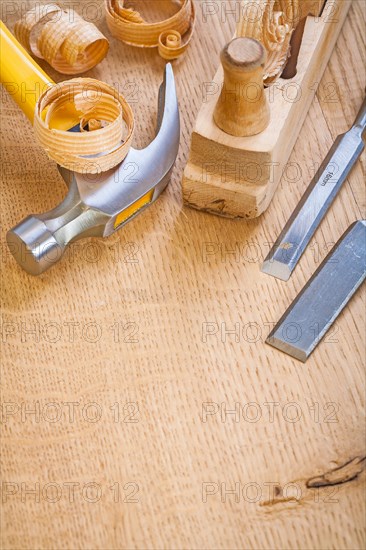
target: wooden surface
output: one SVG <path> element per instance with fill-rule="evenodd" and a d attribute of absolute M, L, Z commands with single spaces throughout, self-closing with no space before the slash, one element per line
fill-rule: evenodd
<path fill-rule="evenodd" d="M 216 2 L 217 15 L 203 17 L 209 3 L 197 2 L 197 30 L 186 56 L 174 65 L 182 115 L 182 142 L 171 184 L 160 200 L 132 223 L 108 240 L 90 240 L 74 245 L 63 262 L 37 279 L 20 270 L 7 251 L 4 233 L 29 213 L 53 208 L 66 192 L 55 166 L 35 144 L 30 124 L 9 99 L 3 96 L 2 125 L 2 414 L 2 491 L 1 544 L 5 549 L 118 549 L 127 548 L 232 549 L 237 548 L 266 549 L 361 549 L 365 544 L 365 476 L 360 459 L 365 455 L 364 405 L 365 385 L 365 294 L 362 288 L 339 318 L 334 328 L 304 365 L 263 343 L 270 329 L 315 270 L 331 245 L 353 221 L 365 216 L 364 157 L 354 169 L 288 284 L 259 273 L 259 265 L 304 191 L 314 170 L 338 134 L 351 126 L 365 91 L 364 0 L 355 0 L 290 160 L 302 169 L 297 181 L 290 169 L 265 216 L 251 222 L 227 220 L 182 207 L 181 179 L 189 148 L 190 133 L 202 99 L 202 84 L 213 77 L 221 47 L 232 37 L 236 17 L 224 12 L 236 2 Z M 135 146 L 145 146 L 153 134 L 157 89 L 165 66 L 155 51 L 136 50 L 113 40 L 108 58 L 88 75 L 119 85 L 133 105 L 137 123 Z M 334 476 L 337 485 L 314 489 L 310 480 L 353 461 Z M 224 415 L 239 403 L 241 416 Z M 11 28 L 17 16 L 3 16 Z M 104 19 L 95 22 L 108 35 Z M 20 8 L 25 2 L 14 2 L 10 9 Z M 241 495 L 225 494 L 236 487 Z M 240 335 L 224 333 L 237 328 Z M 24 412 L 36 408 L 38 416 Z"/>

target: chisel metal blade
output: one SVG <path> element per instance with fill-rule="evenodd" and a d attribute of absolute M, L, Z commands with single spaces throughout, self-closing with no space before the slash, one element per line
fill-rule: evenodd
<path fill-rule="evenodd" d="M 356 222 L 350 226 L 294 301 L 268 336 L 267 343 L 303 362 L 307 359 L 332 324 L 365 279 L 366 275 L 366 220 Z"/>
<path fill-rule="evenodd" d="M 291 275 L 306 247 L 329 208 L 345 180 L 364 149 L 363 133 L 366 125 L 366 99 L 365 99 L 353 126 L 348 132 L 338 137 L 329 152 L 316 174 L 298 205 L 285 226 L 265 260 L 261 268 L 262 272 L 266 273 L 282 280 L 287 281 Z"/>

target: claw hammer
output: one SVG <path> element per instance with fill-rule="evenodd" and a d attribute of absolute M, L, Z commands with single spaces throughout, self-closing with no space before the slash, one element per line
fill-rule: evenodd
<path fill-rule="evenodd" d="M 67 196 L 61 204 L 49 212 L 37 215 L 30 215 L 7 233 L 7 241 L 9 249 L 21 267 L 32 275 L 39 275 L 59 261 L 68 245 L 77 240 L 88 237 L 108 237 L 126 224 L 156 200 L 167 186 L 178 153 L 180 136 L 180 118 L 173 71 L 171 65 L 166 64 L 164 79 L 159 91 L 156 135 L 152 142 L 144 149 L 139 150 L 132 148 L 121 164 L 110 170 L 91 177 L 58 167 L 69 189 Z M 1 68 L 1 81 L 32 123 L 36 102 L 45 87 L 55 84 L 21 46 L 1 21 L 0 24 Z M 58 121 L 59 128 L 78 132 L 77 122 L 71 112 Z M 28 90 L 36 90 L 35 93 L 22 94 L 21 86 Z"/>

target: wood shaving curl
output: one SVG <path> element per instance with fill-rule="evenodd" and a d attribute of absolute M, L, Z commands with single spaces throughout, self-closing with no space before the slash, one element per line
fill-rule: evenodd
<path fill-rule="evenodd" d="M 73 75 L 85 72 L 97 65 L 107 54 L 109 47 L 109 42 L 93 23 L 87 22 L 72 9 L 63 9 L 57 4 L 36 5 L 33 9 L 28 11 L 21 19 L 16 22 L 14 29 L 14 34 L 21 44 L 32 54 L 39 58 L 44 59 L 57 71 L 64 74 Z"/>
<path fill-rule="evenodd" d="M 36 137 L 51 159 L 55 160 L 58 164 L 73 171 L 94 174 L 106 171 L 114 167 L 124 159 L 128 153 L 131 146 L 134 128 L 134 116 L 131 108 L 123 96 L 112 87 L 100 81 L 88 78 L 76 78 L 55 85 L 47 89 L 38 100 L 35 111 L 34 126 Z M 76 132 L 57 129 L 55 121 L 62 119 L 65 112 L 72 112 L 76 114 L 80 125 L 80 131 Z"/>
<path fill-rule="evenodd" d="M 105 0 L 106 18 L 108 26 L 113 36 L 127 44 L 139 47 L 157 47 L 160 56 L 164 59 L 169 61 L 180 57 L 186 50 L 193 35 L 195 23 L 195 10 L 193 0 L 177 0 L 181 6 L 178 12 L 170 18 L 160 22 L 154 23 L 149 23 L 144 20 L 140 13 L 130 8 L 125 8 L 125 0 Z M 183 44 L 183 36 L 187 34 L 187 35 Z"/>
<path fill-rule="evenodd" d="M 292 35 L 299 22 L 301 15 L 299 4 L 299 0 L 255 0 L 242 0 L 241 9 L 242 16 L 237 27 L 237 37 L 245 37 L 254 38 L 258 40 L 263 44 L 267 51 L 267 60 L 264 72 L 264 81 L 266 85 L 273 84 L 281 75 L 288 59 L 290 55 L 290 44 Z"/>

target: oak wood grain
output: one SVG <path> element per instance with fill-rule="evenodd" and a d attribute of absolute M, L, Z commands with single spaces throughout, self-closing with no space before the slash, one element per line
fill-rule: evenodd
<path fill-rule="evenodd" d="M 182 115 L 182 143 L 170 186 L 157 203 L 108 240 L 89 239 L 72 247 L 63 262 L 39 278 L 30 277 L 17 266 L 5 245 L 5 232 L 30 212 L 42 212 L 55 206 L 67 192 L 54 164 L 35 143 L 32 128 L 12 100 L 2 93 L 1 285 L 2 293 L 1 449 L 2 473 L 1 545 L 5 549 L 203 549 L 310 549 L 356 549 L 365 545 L 364 405 L 365 387 L 365 292 L 361 289 L 338 319 L 334 328 L 304 365 L 264 344 L 267 334 L 325 256 L 329 248 L 353 221 L 365 216 L 364 155 L 351 174 L 288 284 L 259 273 L 259 266 L 304 191 L 317 163 L 324 157 L 336 136 L 351 125 L 365 93 L 364 46 L 365 3 L 361 0 L 354 1 L 290 160 L 293 168 L 282 181 L 266 214 L 254 221 L 232 221 L 182 207 L 181 176 L 188 156 L 190 136 L 202 99 L 202 83 L 211 81 L 221 48 L 234 34 L 236 1 L 197 1 L 197 30 L 187 54 L 174 65 Z M 154 134 L 157 92 L 164 66 L 156 51 L 135 49 L 111 39 L 111 49 L 106 59 L 88 75 L 119 86 L 134 108 L 137 126 L 135 146 L 145 146 Z M 3 17 L 11 29 L 24 2 L 2 3 Z M 324 477 L 339 484 L 316 488 L 311 480 Z M 94 23 L 110 38 L 102 12 Z M 87 2 L 72 4 L 81 15 Z M 64 78 L 43 65 L 58 82 Z M 239 418 L 228 412 L 239 408 Z"/>

